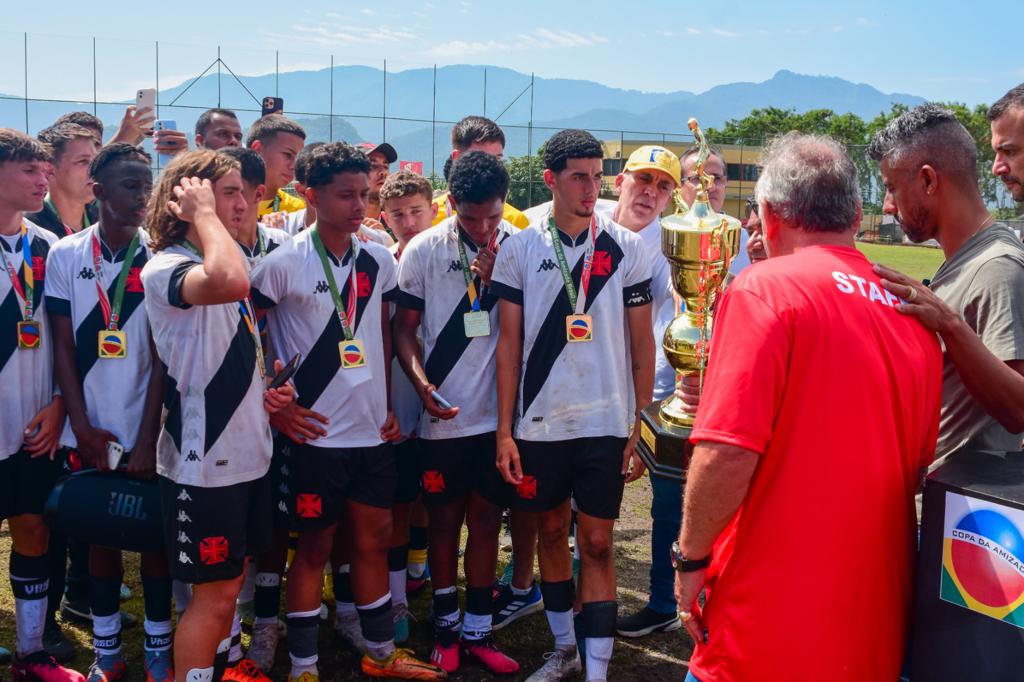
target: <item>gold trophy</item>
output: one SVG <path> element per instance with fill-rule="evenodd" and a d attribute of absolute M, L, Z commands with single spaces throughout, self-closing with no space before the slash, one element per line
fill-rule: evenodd
<path fill-rule="evenodd" d="M 685 304 L 685 310 L 669 324 L 664 335 L 662 345 L 669 362 L 676 371 L 678 379 L 696 376 L 701 388 L 709 356 L 713 309 L 716 297 L 726 280 L 729 266 L 739 247 L 741 223 L 734 218 L 716 212 L 709 203 L 708 193 L 714 179 L 703 172 L 710 150 L 695 118 L 687 122 L 699 147 L 696 170 L 700 185 L 692 206 L 687 207 L 676 195 L 676 212 L 661 221 L 663 253 L 670 263 L 673 288 Z M 673 396 L 663 401 L 654 403 L 643 410 L 641 420 L 640 455 L 653 474 L 683 480 L 692 448 L 688 440 L 694 417 L 685 413 L 680 398 Z"/>

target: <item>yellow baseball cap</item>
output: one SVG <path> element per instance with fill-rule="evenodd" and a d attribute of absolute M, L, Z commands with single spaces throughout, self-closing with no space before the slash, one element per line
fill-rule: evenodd
<path fill-rule="evenodd" d="M 664 147 L 653 145 L 644 145 L 631 153 L 625 165 L 623 170 L 632 172 L 644 170 L 657 170 L 668 174 L 673 180 L 677 188 L 681 185 L 681 165 L 678 157 L 672 152 Z"/>

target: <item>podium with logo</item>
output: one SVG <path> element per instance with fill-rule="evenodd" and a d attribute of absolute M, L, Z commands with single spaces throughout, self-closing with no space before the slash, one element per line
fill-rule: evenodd
<path fill-rule="evenodd" d="M 977 680 L 996 681 L 1024 679 L 1024 452 L 1001 453 L 963 452 L 929 476 L 925 484 L 923 513 L 913 619 L 912 681 Z"/>

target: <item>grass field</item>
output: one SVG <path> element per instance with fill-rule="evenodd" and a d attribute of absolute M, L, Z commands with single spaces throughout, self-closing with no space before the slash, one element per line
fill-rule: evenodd
<path fill-rule="evenodd" d="M 615 531 L 616 555 L 619 579 L 618 593 L 621 613 L 630 612 L 646 603 L 649 563 L 650 481 L 646 478 L 627 487 L 620 518 Z M 685 675 L 684 662 L 688 660 L 693 646 L 689 637 L 680 631 L 652 636 L 639 641 L 617 640 L 609 678 L 631 682 L 678 679 Z M 511 625 L 497 634 L 499 645 L 522 664 L 522 674 L 501 679 L 521 680 L 543 663 L 543 654 L 551 648 L 552 640 L 544 615 L 536 614 Z M 321 676 L 322 681 L 362 679 L 356 655 L 337 642 L 330 627 L 324 623 L 320 636 Z M 10 537 L 5 523 L 0 534 L 0 645 L 14 649 L 14 611 L 8 576 Z M 428 589 L 414 600 L 411 608 L 416 620 L 412 623 L 410 646 L 421 656 L 428 656 L 432 640 L 428 614 L 430 598 Z M 142 680 L 142 631 L 140 625 L 123 633 L 130 680 Z M 63 629 L 79 648 L 79 654 L 70 666 L 85 673 L 91 661 L 91 632 L 82 626 L 67 624 Z M 142 593 L 137 571 L 137 556 L 127 555 L 125 582 L 133 589 L 133 598 L 122 606 L 142 618 Z M 492 679 L 481 667 L 466 664 L 451 680 L 472 681 Z M 288 672 L 286 645 L 282 639 L 275 667 L 269 674 L 273 680 L 286 680 Z M 0 668 L 0 680 L 10 680 L 9 667 Z M 510 555 L 503 552 L 499 558 L 503 565 Z M 247 631 L 242 640 L 249 643 Z"/>
<path fill-rule="evenodd" d="M 941 249 L 928 247 L 858 243 L 858 248 L 873 262 L 877 262 L 897 270 L 917 280 L 930 279 L 944 259 L 944 255 Z"/>

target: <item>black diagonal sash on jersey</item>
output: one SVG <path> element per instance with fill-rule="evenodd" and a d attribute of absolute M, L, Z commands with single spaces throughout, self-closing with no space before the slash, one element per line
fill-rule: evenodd
<path fill-rule="evenodd" d="M 245 321 L 239 316 L 234 337 L 225 353 L 222 363 L 208 384 L 204 392 L 205 422 L 205 431 L 204 451 L 209 452 L 223 432 L 232 417 L 243 401 L 250 387 L 257 362 L 256 349 L 252 334 Z M 229 304 L 233 315 L 237 309 L 236 304 Z"/>
<path fill-rule="evenodd" d="M 339 317 L 332 312 L 322 332 L 307 354 L 294 376 L 295 386 L 298 394 L 297 403 L 310 410 L 341 368 L 338 344 L 344 337 Z M 360 249 L 357 261 L 357 271 L 360 275 L 365 273 L 370 282 L 370 296 L 357 297 L 355 321 L 352 330 L 354 335 L 359 330 L 367 304 L 372 298 L 373 289 L 377 286 L 379 273 L 379 263 L 364 249 Z M 339 295 L 341 300 L 346 300 L 351 286 L 351 278 L 346 278 L 346 283 Z"/>
<path fill-rule="evenodd" d="M 17 348 L 17 335 L 14 331 L 18 322 L 22 322 L 22 310 L 15 291 L 12 287 L 3 301 L 0 305 L 0 370 L 2 370 Z"/>
<path fill-rule="evenodd" d="M 75 331 L 76 362 L 81 380 L 84 381 L 87 373 L 91 370 L 98 358 L 98 333 L 107 328 L 101 306 L 97 303 Z M 144 301 L 144 292 L 131 292 L 126 290 L 123 297 L 118 325 L 120 329 L 124 330 L 131 315 Z M 132 268 L 142 268 L 148 259 L 145 250 L 140 250 L 132 261 Z M 116 277 L 107 289 L 108 296 L 113 300 L 117 283 Z"/>
<path fill-rule="evenodd" d="M 569 301 L 568 295 L 564 287 L 560 287 L 559 291 L 540 328 L 529 355 L 525 369 L 522 388 L 523 404 L 523 413 L 527 411 L 549 377 L 554 364 L 566 345 L 565 322 L 566 317 L 574 313 Z M 607 275 L 592 274 L 587 297 L 583 312 L 587 312 L 610 278 L 618 269 L 623 257 L 623 253 L 620 247 L 608 233 L 601 231 L 595 241 L 595 252 L 604 251 L 610 255 L 611 267 Z M 572 271 L 573 281 L 578 290 L 586 255 L 584 254 L 577 262 Z"/>
<path fill-rule="evenodd" d="M 166 365 L 158 360 L 163 366 L 163 371 L 166 376 L 164 387 L 164 398 L 163 403 L 166 410 L 166 416 L 164 427 L 174 442 L 177 451 L 181 454 L 182 428 L 181 396 L 178 388 L 176 379 L 168 373 Z"/>
<path fill-rule="evenodd" d="M 425 372 L 430 383 L 440 388 L 447 377 L 474 339 L 466 335 L 464 319 L 464 314 L 470 306 L 468 291 L 462 297 L 436 339 L 432 351 L 425 362 Z M 480 309 L 489 314 L 499 299 L 488 291 L 480 300 Z M 480 281 L 478 277 L 474 279 L 475 286 L 480 289 Z"/>

